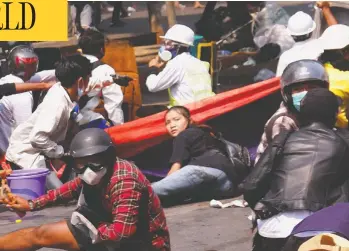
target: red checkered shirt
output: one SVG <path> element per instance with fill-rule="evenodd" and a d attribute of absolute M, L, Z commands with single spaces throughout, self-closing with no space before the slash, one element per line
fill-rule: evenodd
<path fill-rule="evenodd" d="M 101 198 L 106 211 L 111 213 L 113 219 L 113 223 L 101 223 L 98 228 L 99 234 L 102 240 L 120 241 L 128 238 L 134 235 L 137 229 L 136 225 L 139 213 L 138 210 L 141 198 L 143 193 L 148 193 L 149 197 L 148 206 L 149 231 L 152 236 L 152 244 L 155 250 L 167 251 L 170 250 L 170 243 L 169 234 L 163 209 L 161 206 L 159 198 L 153 191 L 150 183 L 137 167 L 128 161 L 117 158 L 113 175 L 108 183 L 102 190 Z M 78 198 L 83 184 L 79 177 L 61 186 L 59 189 L 48 191 L 48 193 L 34 200 L 34 209 L 37 210 L 50 205 L 56 204 Z"/>
<path fill-rule="evenodd" d="M 289 116 L 280 116 L 280 117 L 276 119 L 272 127 L 271 138 L 272 139 L 273 139 L 283 130 L 292 131 L 296 131 L 299 129 L 296 121 Z M 261 138 L 261 141 L 257 149 L 256 157 L 255 159 L 255 163 L 257 163 L 259 159 L 264 152 L 267 148 L 269 143 L 267 139 L 266 130 L 267 126 L 272 119 L 276 116 L 282 113 L 289 113 L 288 109 L 287 108 L 283 102 L 282 102 L 279 108 L 272 116 L 267 122 L 265 125 L 264 132 Z"/>

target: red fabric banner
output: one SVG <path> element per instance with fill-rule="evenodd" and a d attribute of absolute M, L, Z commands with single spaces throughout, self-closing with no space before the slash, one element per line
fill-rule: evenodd
<path fill-rule="evenodd" d="M 195 122 L 202 123 L 239 108 L 274 93 L 280 89 L 279 78 L 274 78 L 269 80 L 268 80 L 229 91 L 222 93 L 210 98 L 205 99 L 201 101 L 190 104 L 186 106 L 191 112 L 191 116 Z M 126 123 L 122 125 L 113 127 L 105 130 L 111 135 L 113 141 L 116 145 L 118 156 L 124 158 L 132 157 L 148 148 L 160 143 L 169 138 L 165 126 L 164 119 L 165 111 L 157 114 Z"/>

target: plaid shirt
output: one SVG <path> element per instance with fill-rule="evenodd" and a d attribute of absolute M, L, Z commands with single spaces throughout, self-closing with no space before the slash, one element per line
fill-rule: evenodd
<path fill-rule="evenodd" d="M 109 212 L 113 219 L 113 223 L 101 223 L 98 227 L 99 234 L 102 240 L 120 241 L 128 238 L 134 235 L 137 229 L 136 225 L 138 221 L 138 217 L 140 213 L 138 210 L 142 195 L 147 192 L 149 196 L 148 205 L 149 232 L 152 237 L 152 245 L 155 250 L 167 251 L 170 250 L 170 243 L 169 234 L 164 213 L 158 197 L 153 191 L 150 183 L 135 165 L 125 160 L 117 158 L 114 168 L 114 173 L 109 182 L 102 190 L 101 197 L 104 209 Z M 78 198 L 80 194 L 83 184 L 80 178 L 76 178 L 55 190 L 48 191 L 48 193 L 34 200 L 34 209 L 37 210 L 47 206 Z"/>
<path fill-rule="evenodd" d="M 280 117 L 276 119 L 272 127 L 272 132 L 271 139 L 275 139 L 273 138 L 278 135 L 282 130 L 295 131 L 299 129 L 297 124 L 295 120 L 288 116 L 280 116 Z M 275 112 L 265 125 L 264 132 L 262 136 L 261 141 L 257 149 L 256 158 L 255 157 L 255 162 L 256 164 L 260 157 L 266 149 L 267 148 L 269 143 L 267 138 L 266 131 L 267 126 L 272 118 L 282 113 L 289 113 L 286 106 L 285 106 L 283 102 L 282 102 L 279 109 Z"/>

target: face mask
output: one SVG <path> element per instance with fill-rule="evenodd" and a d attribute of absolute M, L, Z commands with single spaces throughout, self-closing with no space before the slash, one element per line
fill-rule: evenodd
<path fill-rule="evenodd" d="M 172 59 L 177 56 L 177 52 L 178 52 L 177 48 L 171 48 L 167 46 L 164 45 L 160 47 L 159 50 L 158 54 L 161 59 L 166 62 Z"/>
<path fill-rule="evenodd" d="M 82 96 L 84 92 L 83 89 L 79 88 L 78 89 L 78 97 L 81 97 Z"/>
<path fill-rule="evenodd" d="M 307 91 L 303 91 L 298 93 L 292 94 L 293 104 L 295 108 L 299 111 L 300 111 L 301 102 L 303 98 L 304 98 L 307 93 Z"/>
<path fill-rule="evenodd" d="M 93 186 L 99 184 L 101 180 L 104 176 L 106 174 L 107 170 L 108 169 L 104 168 L 101 170 L 97 172 L 92 171 L 90 168 L 87 168 L 84 172 L 83 174 L 79 174 L 79 177 L 86 183 Z"/>

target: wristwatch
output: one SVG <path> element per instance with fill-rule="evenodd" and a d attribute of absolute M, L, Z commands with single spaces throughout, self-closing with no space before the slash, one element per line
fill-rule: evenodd
<path fill-rule="evenodd" d="M 33 211 L 34 209 L 34 202 L 32 200 L 28 200 L 28 204 L 29 204 L 30 211 Z"/>

